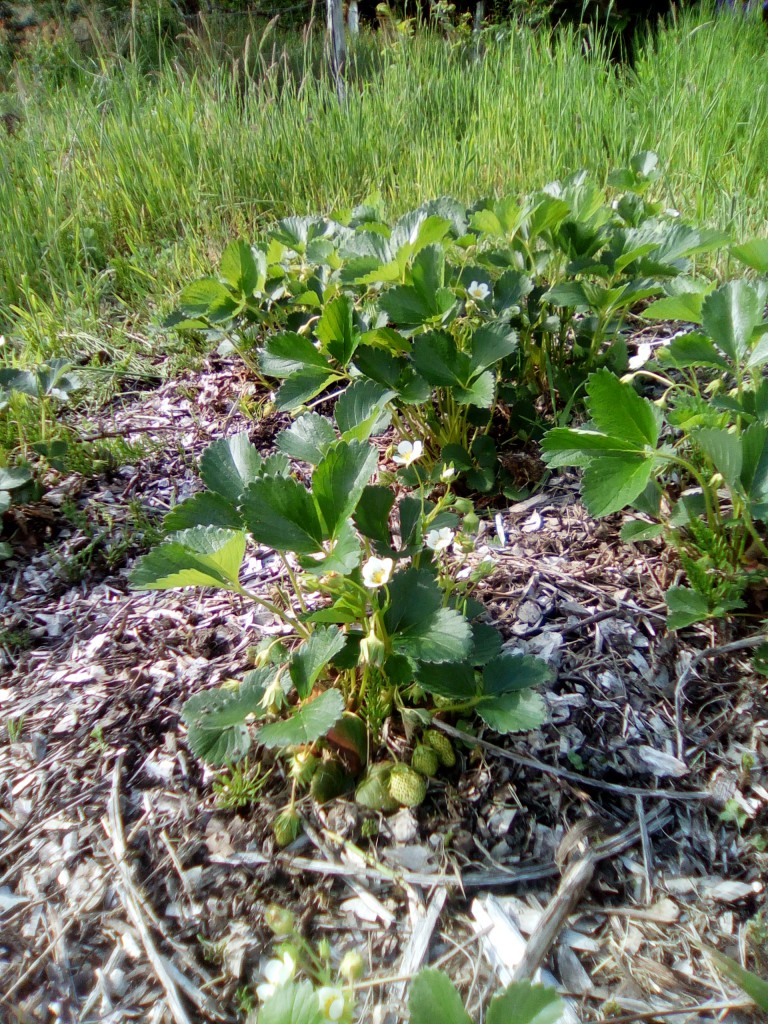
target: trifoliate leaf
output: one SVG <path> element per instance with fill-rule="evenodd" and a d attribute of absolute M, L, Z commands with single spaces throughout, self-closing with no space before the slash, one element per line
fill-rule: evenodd
<path fill-rule="evenodd" d="M 269 748 L 309 744 L 326 734 L 341 717 L 344 711 L 344 701 L 340 692 L 331 688 L 312 700 L 306 702 L 288 719 L 263 726 L 257 733 L 257 739 L 263 745 Z"/>
<path fill-rule="evenodd" d="M 325 627 L 319 627 L 312 634 L 293 654 L 289 669 L 291 678 L 300 698 L 305 699 L 310 693 L 321 672 L 337 653 L 345 646 L 346 637 L 335 625 Z"/>
<path fill-rule="evenodd" d="M 135 589 L 152 590 L 183 588 L 190 586 L 208 586 L 229 590 L 239 590 L 239 572 L 246 546 L 246 538 L 244 532 L 211 527 L 195 527 L 178 533 L 138 560 L 130 575 L 131 586 Z"/>

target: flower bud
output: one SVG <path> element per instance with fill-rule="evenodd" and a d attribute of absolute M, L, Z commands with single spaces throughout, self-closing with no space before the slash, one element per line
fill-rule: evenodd
<path fill-rule="evenodd" d="M 473 534 L 477 532 L 480 524 L 479 518 L 475 512 L 473 511 L 465 514 L 462 523 L 462 528 L 464 532 Z"/>
<path fill-rule="evenodd" d="M 302 825 L 300 816 L 294 811 L 286 809 L 277 816 L 272 823 L 272 829 L 278 846 L 283 847 L 287 846 L 297 838 L 301 830 Z"/>
<path fill-rule="evenodd" d="M 292 933 L 296 922 L 295 915 L 289 910 L 276 904 L 270 904 L 266 911 L 265 918 L 265 922 L 276 937 L 283 937 Z"/>
<path fill-rule="evenodd" d="M 346 980 L 350 984 L 362 977 L 364 970 L 364 961 L 362 956 L 357 950 L 349 950 L 344 956 L 339 967 L 339 975 Z"/>
<path fill-rule="evenodd" d="M 371 630 L 365 638 L 361 641 L 360 648 L 360 659 L 365 664 L 380 667 L 384 664 L 387 652 L 385 643 L 377 636 L 374 630 Z"/>

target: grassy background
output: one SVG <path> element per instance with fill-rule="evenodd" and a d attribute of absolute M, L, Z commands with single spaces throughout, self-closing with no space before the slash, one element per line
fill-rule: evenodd
<path fill-rule="evenodd" d="M 189 41 L 184 59 L 156 59 L 154 69 L 101 46 L 90 58 L 62 40 L 32 52 L 11 70 L 2 103 L 23 117 L 15 135 L 0 139 L 0 331 L 11 339 L 5 351 L 17 362 L 58 354 L 96 355 L 103 363 L 152 362 L 160 351 L 173 356 L 173 339 L 147 336 L 158 313 L 168 310 L 178 286 L 213 269 L 220 251 L 233 236 L 253 237 L 267 221 L 291 212 L 328 212 L 380 191 L 394 214 L 441 193 L 469 201 L 486 194 L 525 191 L 585 166 L 600 180 L 640 149 L 655 149 L 665 170 L 662 190 L 669 203 L 695 221 L 729 228 L 741 239 L 768 231 L 768 38 L 757 19 L 692 13 L 645 41 L 632 69 L 608 64 L 597 44 L 568 29 L 553 36 L 523 28 L 490 30 L 481 61 L 467 48 L 426 33 L 394 42 L 364 33 L 352 53 L 347 106 L 341 109 L 325 73 L 320 33 L 281 39 L 261 29 L 224 49 L 205 37 Z"/>

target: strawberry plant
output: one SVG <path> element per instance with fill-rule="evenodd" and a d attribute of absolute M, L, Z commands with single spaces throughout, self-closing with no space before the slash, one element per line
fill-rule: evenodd
<path fill-rule="evenodd" d="M 672 294 L 649 307 L 648 317 L 681 316 L 702 328 L 677 337 L 658 351 L 655 370 L 637 370 L 637 379 L 649 378 L 666 389 L 657 404 L 639 395 L 631 381 L 620 381 L 605 369 L 593 374 L 586 385 L 589 425 L 578 429 L 554 428 L 543 440 L 544 460 L 551 466 L 583 466 L 582 491 L 588 510 L 601 517 L 631 505 L 649 517 L 626 525 L 622 536 L 631 541 L 663 534 L 678 548 L 690 585 L 668 590 L 669 626 L 674 629 L 739 608 L 748 583 L 768 573 L 768 546 L 764 532 L 768 516 L 768 391 L 762 370 L 768 360 L 768 321 L 763 320 L 768 284 L 736 280 L 715 289 L 705 286 Z"/>
<path fill-rule="evenodd" d="M 225 765 L 247 756 L 255 743 L 289 753 L 295 790 L 307 784 L 321 801 L 348 787 L 367 762 L 386 717 L 412 713 L 428 721 L 438 697 L 441 713 L 473 712 L 499 733 L 535 729 L 544 720 L 543 703 L 530 689 L 548 678 L 547 666 L 533 658 L 505 654 L 498 631 L 479 620 L 483 609 L 470 594 L 485 571 L 484 565 L 460 581 L 445 554 L 454 538 L 461 539 L 463 514 L 457 511 L 449 472 L 434 471 L 444 481 L 436 490 L 428 474 L 420 475 L 415 494 L 405 487 L 421 449 L 413 442 L 392 477 L 395 489 L 373 481 L 379 458 L 367 437 L 380 421 L 382 392 L 374 399 L 370 382 L 356 382 L 337 403 L 335 423 L 316 414 L 305 414 L 277 438 L 278 454 L 263 458 L 243 434 L 215 442 L 202 456 L 200 469 L 207 488 L 168 513 L 169 537 L 135 565 L 131 583 L 139 590 L 207 586 L 231 591 L 255 602 L 282 623 L 282 634 L 263 640 L 255 667 L 238 686 L 197 693 L 182 710 L 192 751 L 212 765 Z M 275 551 L 284 564 L 287 582 L 268 595 L 252 593 L 240 581 L 249 542 Z M 426 791 L 426 775 L 408 767 L 415 780 L 389 788 L 388 796 L 417 804 Z M 293 801 L 277 827 L 284 839 L 294 838 Z M 291 472 L 288 454 L 309 466 L 305 473 Z M 451 762 L 444 749 L 440 761 Z"/>
<path fill-rule="evenodd" d="M 690 271 L 692 258 L 724 243 L 722 233 L 691 228 L 642 195 L 658 175 L 655 155 L 644 152 L 612 180 L 626 191 L 613 202 L 583 172 L 530 195 L 485 202 L 468 209 L 446 196 L 426 204 L 388 225 L 378 204 L 366 204 L 332 218 L 292 217 L 279 222 L 260 247 L 234 241 L 223 254 L 219 275 L 191 283 L 180 295 L 179 308 L 165 323 L 178 331 L 202 331 L 242 354 L 267 386 L 277 382 L 276 408 L 295 413 L 362 382 L 382 388 L 384 405 L 401 437 L 422 437 L 428 466 L 452 462 L 474 490 L 515 492 L 513 481 L 500 470 L 492 431 L 497 410 L 517 429 L 530 433 L 520 398 L 528 395 L 531 420 L 542 388 L 553 411 L 571 407 L 588 372 L 602 364 L 626 371 L 627 353 L 621 330 L 628 311 L 649 297 L 661 294 L 664 283 Z"/>

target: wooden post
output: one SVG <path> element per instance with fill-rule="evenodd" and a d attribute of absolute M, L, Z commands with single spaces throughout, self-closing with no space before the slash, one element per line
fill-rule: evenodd
<path fill-rule="evenodd" d="M 337 95 L 340 103 L 344 103 L 345 95 L 344 81 L 343 77 L 346 59 L 346 49 L 342 0 L 327 0 L 327 17 L 331 58 L 331 67 L 336 86 Z"/>
<path fill-rule="evenodd" d="M 474 50 L 474 56 L 475 60 L 479 60 L 480 56 L 480 43 L 482 24 L 485 12 L 485 0 L 477 0 L 475 10 L 473 24 Z"/>
<path fill-rule="evenodd" d="M 359 33 L 359 13 L 358 0 L 349 0 L 347 18 L 347 23 L 350 36 L 357 36 Z"/>

